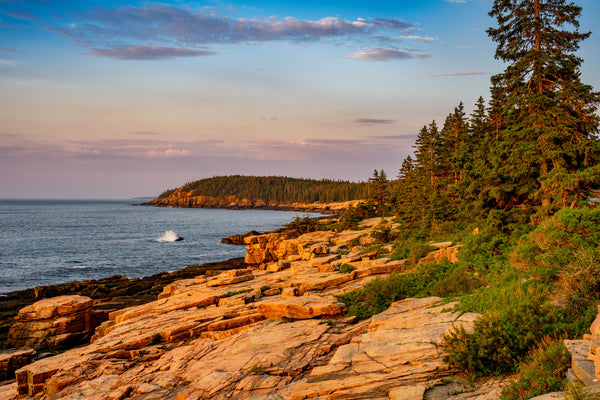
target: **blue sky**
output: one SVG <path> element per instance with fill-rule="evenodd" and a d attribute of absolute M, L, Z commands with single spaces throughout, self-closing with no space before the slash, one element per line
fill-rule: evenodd
<path fill-rule="evenodd" d="M 480 94 L 487 98 L 490 76 L 503 70 L 503 64 L 493 58 L 495 46 L 484 31 L 495 23 L 487 14 L 493 2 L 486 0 L 355 1 L 177 1 L 169 2 L 18 0 L 0 0 L 0 197 L 123 198 L 152 195 L 185 182 L 215 175 L 244 174 L 366 180 L 376 167 L 395 177 L 404 157 L 412 152 L 412 145 L 420 127 L 435 119 L 440 123 L 461 100 L 469 113 Z M 600 87 L 599 35 L 600 5 L 597 0 L 576 1 L 583 7 L 580 30 L 593 32 L 578 54 L 583 58 L 582 81 Z"/>

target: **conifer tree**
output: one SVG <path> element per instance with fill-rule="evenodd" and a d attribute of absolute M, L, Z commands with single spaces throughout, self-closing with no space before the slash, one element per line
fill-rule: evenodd
<path fill-rule="evenodd" d="M 499 134 L 496 171 L 503 183 L 497 196 L 512 205 L 561 206 L 574 203 L 598 178 L 596 171 L 597 156 L 593 142 L 598 126 L 598 117 L 595 113 L 600 97 L 591 87 L 580 82 L 581 59 L 575 55 L 581 41 L 590 35 L 578 32 L 581 7 L 564 0 L 495 0 L 490 16 L 497 18 L 498 28 L 489 28 L 488 33 L 498 44 L 495 57 L 508 63 L 504 72 L 492 78 L 493 88 L 492 123 Z M 496 119 L 499 105 L 503 119 L 501 127 Z"/>
<path fill-rule="evenodd" d="M 416 162 L 423 175 L 430 186 L 434 187 L 436 183 L 440 164 L 440 151 L 441 137 L 436 123 L 433 120 L 429 125 L 422 128 L 418 135 L 414 145 Z"/>

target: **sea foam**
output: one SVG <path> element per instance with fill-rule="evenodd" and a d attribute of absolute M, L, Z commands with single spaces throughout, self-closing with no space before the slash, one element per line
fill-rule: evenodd
<path fill-rule="evenodd" d="M 169 231 L 165 231 L 162 236 L 161 236 L 157 239 L 156 240 L 160 242 L 175 242 L 179 238 L 177 234 L 172 230 L 167 230 Z"/>

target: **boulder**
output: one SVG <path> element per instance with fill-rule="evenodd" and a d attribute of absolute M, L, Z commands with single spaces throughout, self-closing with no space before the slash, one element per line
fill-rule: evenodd
<path fill-rule="evenodd" d="M 11 326 L 8 336 L 8 345 L 16 347 L 30 347 L 37 350 L 42 349 L 54 351 L 64 349 L 85 341 L 90 338 L 95 328 L 93 324 L 92 311 L 93 300 L 86 296 L 70 295 L 44 299 L 37 302 L 20 310 L 16 318 L 16 322 Z"/>

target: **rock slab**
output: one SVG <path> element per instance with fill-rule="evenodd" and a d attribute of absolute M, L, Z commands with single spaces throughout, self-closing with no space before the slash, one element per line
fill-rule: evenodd
<path fill-rule="evenodd" d="M 74 344 L 89 339 L 94 330 L 92 312 L 93 301 L 90 297 L 75 295 L 68 295 L 44 299 L 37 302 L 20 310 L 16 318 L 16 322 L 11 327 L 8 334 L 8 345 L 15 347 L 28 347 L 38 350 L 46 350 L 55 351 L 70 347 Z"/>

